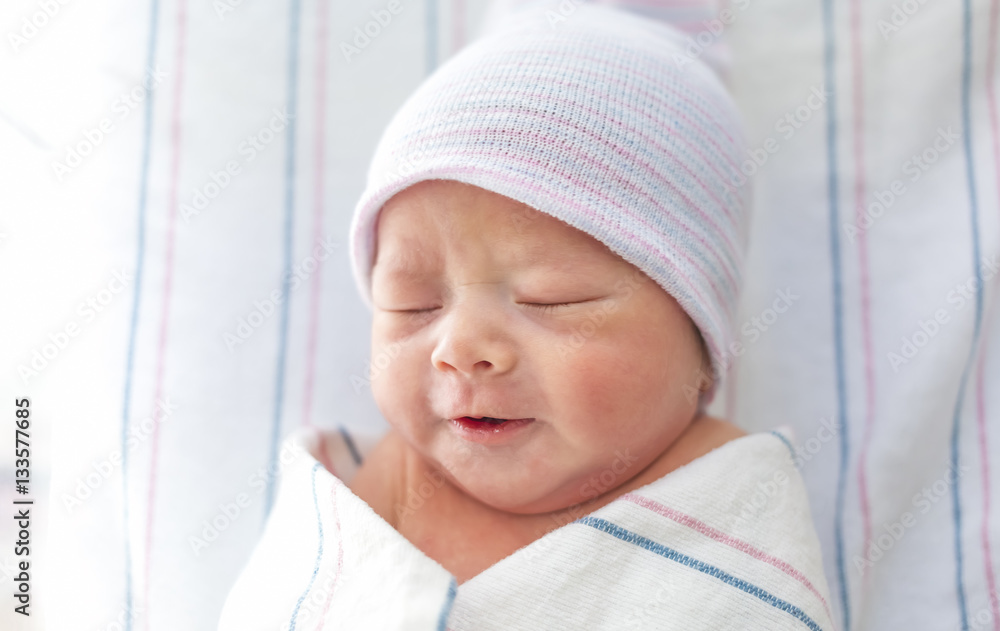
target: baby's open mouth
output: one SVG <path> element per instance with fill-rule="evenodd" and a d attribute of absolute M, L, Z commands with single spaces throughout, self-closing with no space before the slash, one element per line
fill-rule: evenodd
<path fill-rule="evenodd" d="M 490 417 L 482 417 L 478 419 L 474 419 L 471 417 L 463 417 L 470 420 L 492 423 L 490 424 L 500 424 L 510 419 L 502 419 Z"/>
<path fill-rule="evenodd" d="M 528 426 L 534 426 L 535 418 L 524 418 L 506 419 L 494 417 L 478 417 L 463 416 L 451 419 L 451 425 L 458 435 L 467 440 L 484 444 L 499 444 L 507 441 L 527 430 Z"/>

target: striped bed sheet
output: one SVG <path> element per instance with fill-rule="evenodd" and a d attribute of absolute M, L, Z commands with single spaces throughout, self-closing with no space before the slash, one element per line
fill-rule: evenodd
<path fill-rule="evenodd" d="M 384 426 L 366 382 L 380 358 L 368 358 L 367 315 L 353 293 L 344 240 L 369 153 L 387 119 L 419 81 L 474 36 L 485 7 L 460 0 L 410 2 L 354 57 L 341 51 L 386 3 L 375 0 L 342 6 L 319 0 L 261 3 L 116 0 L 102 9 L 69 6 L 10 61 L 16 70 L 49 53 L 71 65 L 79 50 L 65 35 L 73 29 L 101 37 L 81 84 L 106 96 L 106 107 L 64 114 L 82 130 L 113 117 L 115 130 L 84 164 L 53 185 L 85 219 L 70 224 L 87 266 L 95 292 L 120 268 L 132 279 L 90 329 L 40 375 L 15 381 L 53 420 L 47 546 L 53 560 L 37 619 L 21 622 L 0 611 L 0 621 L 49 628 L 210 629 L 272 510 L 283 440 L 301 426 L 333 427 L 348 418 L 353 430 Z M 744 167 L 754 191 L 754 214 L 740 325 L 741 343 L 714 412 L 754 432 L 788 424 L 815 522 L 836 627 L 848 631 L 904 628 L 1000 631 L 998 474 L 1000 390 L 997 288 L 1000 257 L 1000 132 L 995 91 L 999 0 L 923 3 L 910 0 L 756 0 L 725 3 L 635 1 L 618 3 L 674 20 L 683 12 L 694 55 L 719 55 L 746 118 L 750 148 Z M 52 118 L 28 83 L 2 97 L 4 141 L 33 157 L 4 167 L 11 177 L 0 192 L 2 247 L 19 251 L 16 217 L 63 212 L 59 196 L 20 211 L 16 190 L 84 139 L 78 130 L 48 131 Z M 24 332 L 11 357 L 25 366 L 51 330 L 10 310 L 0 317 L 5 329 Z M 119 119 L 113 103 L 152 75 L 163 79 Z M 733 17 L 717 37 L 703 16 L 729 8 Z M 108 477 L 87 478 L 114 454 L 121 456 Z"/>

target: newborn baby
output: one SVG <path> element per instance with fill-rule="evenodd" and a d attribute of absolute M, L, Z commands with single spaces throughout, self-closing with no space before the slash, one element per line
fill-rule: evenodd
<path fill-rule="evenodd" d="M 304 430 L 288 439 L 290 459 L 264 533 L 226 604 L 219 629 L 378 629 L 435 630 L 584 629 L 833 629 L 819 548 L 789 437 L 779 432 L 751 435 L 706 413 L 733 353 L 749 195 L 738 165 L 744 159 L 739 114 L 713 68 L 686 52 L 684 35 L 667 24 L 608 7 L 579 4 L 568 17 L 543 4 L 517 12 L 436 70 L 396 113 L 379 142 L 350 230 L 351 265 L 360 294 L 372 311 L 372 395 L 391 430 L 359 450 L 347 433 Z"/>
<path fill-rule="evenodd" d="M 699 332 L 675 300 L 647 276 L 589 235 L 506 197 L 460 182 L 430 179 L 395 195 L 381 212 L 373 277 L 373 358 L 398 343 L 394 358 L 372 383 L 373 396 L 393 428 L 368 457 L 349 487 L 383 518 L 463 582 L 543 534 L 582 515 L 579 504 L 592 511 L 743 434 L 737 427 L 699 412 L 696 390 L 711 369 Z M 400 511 L 410 493 L 431 476 L 443 474 L 444 483 L 420 511 Z M 617 460 L 621 461 L 613 483 L 593 482 Z"/>

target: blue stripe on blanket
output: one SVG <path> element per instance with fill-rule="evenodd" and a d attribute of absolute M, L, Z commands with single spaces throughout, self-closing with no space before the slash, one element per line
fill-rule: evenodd
<path fill-rule="evenodd" d="M 782 441 L 788 449 L 791 460 L 795 465 L 795 449 L 787 438 L 782 434 L 775 430 L 769 432 L 774 435 Z"/>
<path fill-rule="evenodd" d="M 957 471 L 959 466 L 959 447 L 960 425 L 968 378 L 979 342 L 983 304 L 983 281 L 980 265 L 980 240 L 978 226 L 978 206 L 972 142 L 972 126 L 970 112 L 971 70 L 971 22 L 972 12 L 969 0 L 963 0 L 963 50 L 961 96 L 964 147 L 971 220 L 973 255 L 972 263 L 976 281 L 976 307 L 974 328 L 971 347 L 963 371 L 954 412 L 950 443 L 950 457 L 952 469 Z M 954 551 L 956 562 L 956 590 L 962 631 L 968 631 L 969 625 L 963 573 L 964 559 L 962 544 L 962 515 L 959 476 L 952 476 L 951 488 L 954 528 Z"/>
<path fill-rule="evenodd" d="M 316 475 L 317 471 L 322 465 L 317 461 L 313 466 L 311 471 L 312 487 L 312 493 L 316 514 L 318 530 L 318 549 L 313 572 L 305 589 L 300 596 L 293 611 L 289 624 L 289 631 L 294 631 L 299 611 L 301 606 L 312 587 L 317 576 L 323 554 L 323 547 L 324 539 L 323 534 L 322 519 L 318 505 L 318 500 L 316 488 Z"/>
<path fill-rule="evenodd" d="M 448 618 L 450 614 L 457 592 L 457 584 L 454 575 L 450 580 L 445 602 L 440 613 L 439 619 L 437 627 L 437 631 L 446 631 Z"/>
<path fill-rule="evenodd" d="M 666 558 L 677 562 L 714 577 L 751 595 L 774 607 L 790 614 L 801 621 L 812 631 L 821 631 L 821 627 L 800 609 L 791 604 L 748 582 L 733 576 L 716 567 L 692 558 L 603 519 L 591 516 L 586 516 L 574 522 L 590 526 L 607 533 L 623 541 L 637 545 Z"/>
<path fill-rule="evenodd" d="M 283 402 L 287 345 L 290 283 L 292 272 L 292 250 L 295 172 L 295 143 L 297 112 L 298 62 L 300 10 L 301 0 L 292 0 L 290 6 L 288 53 L 287 116 L 288 117 L 285 174 L 285 193 L 283 247 L 282 297 L 274 404 L 270 444 L 269 471 L 277 470 L 278 447 L 280 436 Z M 264 514 L 266 519 L 272 506 L 275 481 L 275 476 L 269 476 L 267 483 Z"/>
<path fill-rule="evenodd" d="M 125 577 L 125 631 L 131 631 L 134 617 L 131 566 L 131 541 L 129 521 L 129 494 L 128 490 L 129 470 L 129 451 L 127 443 L 133 370 L 144 264 L 146 214 L 154 97 L 145 99 L 145 108 L 142 147 L 142 155 L 139 179 L 139 194 L 137 214 L 137 237 L 135 285 L 128 337 L 120 441 L 120 450 L 122 461 L 123 518 Z M 155 66 L 157 42 L 159 1 L 152 0 L 150 7 L 150 17 L 146 72 L 152 72 Z"/>
<path fill-rule="evenodd" d="M 827 152 L 829 215 L 833 301 L 833 308 L 836 381 L 838 404 L 838 427 L 840 435 L 840 448 L 834 524 L 837 571 L 844 631 L 850 631 L 851 623 L 849 596 L 845 567 L 844 540 L 844 505 L 850 445 L 847 421 L 847 401 L 843 325 L 842 288 L 838 209 L 839 186 L 837 174 L 838 163 L 836 142 L 837 136 L 835 55 L 832 0 L 822 0 L 824 43 L 824 82 L 829 101 L 827 105 Z"/>

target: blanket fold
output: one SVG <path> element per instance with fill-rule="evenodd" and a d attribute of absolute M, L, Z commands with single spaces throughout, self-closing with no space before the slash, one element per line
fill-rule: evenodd
<path fill-rule="evenodd" d="M 278 499 L 254 554 L 228 597 L 219 631 L 278 629 L 318 631 L 339 629 L 474 630 L 543 629 L 767 629 L 833 630 L 818 541 L 810 515 L 806 492 L 784 435 L 779 431 L 750 435 L 731 442 L 591 513 L 582 506 L 579 518 L 552 531 L 458 586 L 453 575 L 407 540 L 346 487 L 357 468 L 347 457 L 323 464 L 326 440 L 338 442 L 332 453 L 356 453 L 346 432 L 321 434 L 313 430 L 296 433 L 287 443 L 295 459 L 284 469 Z"/>

